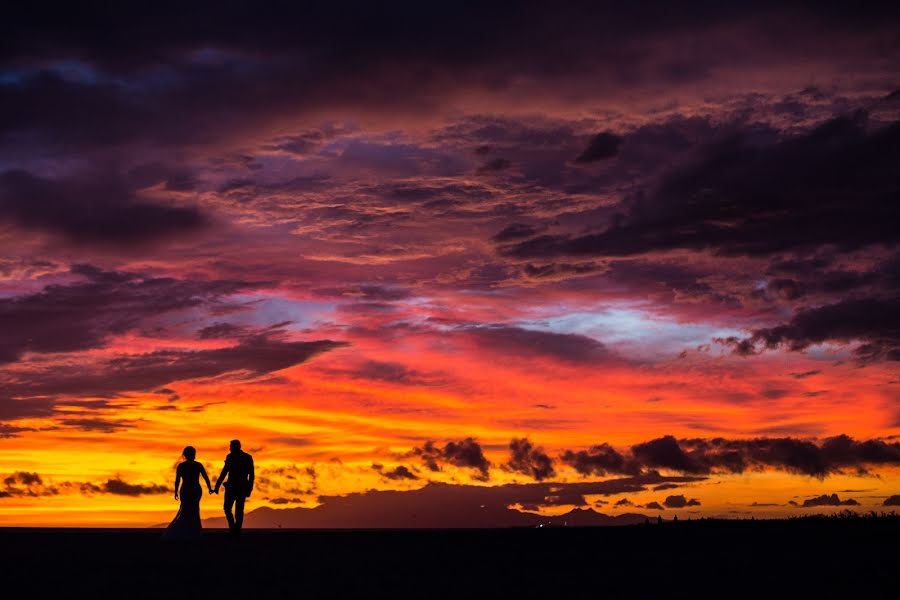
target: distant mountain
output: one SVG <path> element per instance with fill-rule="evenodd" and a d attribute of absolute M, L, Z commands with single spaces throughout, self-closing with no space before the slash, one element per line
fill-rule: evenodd
<path fill-rule="evenodd" d="M 626 525 L 644 522 L 646 515 L 630 513 L 613 516 L 597 512 L 589 508 L 576 508 L 562 515 L 550 517 L 521 512 L 507 507 L 525 496 L 541 502 L 556 491 L 560 484 L 534 484 L 508 485 L 491 487 L 430 483 L 418 490 L 402 491 L 371 491 L 340 496 L 322 496 L 319 506 L 311 508 L 302 507 L 279 509 L 263 506 L 246 514 L 244 525 L 249 528 L 348 528 L 359 529 L 382 528 L 495 528 L 544 526 L 597 526 Z M 205 527 L 226 527 L 224 517 L 205 519 Z"/>

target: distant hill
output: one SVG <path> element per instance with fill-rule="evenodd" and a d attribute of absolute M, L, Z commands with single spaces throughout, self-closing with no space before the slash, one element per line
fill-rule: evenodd
<path fill-rule="evenodd" d="M 430 483 L 420 489 L 408 491 L 371 491 L 340 496 L 322 496 L 319 506 L 311 508 L 302 507 L 279 509 L 264 506 L 246 513 L 244 526 L 248 528 L 316 528 L 334 529 L 417 528 L 498 528 L 538 526 L 542 524 L 552 526 L 599 526 L 626 525 L 644 522 L 646 515 L 630 513 L 613 516 L 597 512 L 589 508 L 577 508 L 561 516 L 549 517 L 522 512 L 508 508 L 510 497 L 521 496 L 523 490 L 540 499 L 553 492 L 547 484 L 531 484 L 488 487 Z M 227 526 L 223 516 L 204 520 L 205 527 L 214 528 Z"/>

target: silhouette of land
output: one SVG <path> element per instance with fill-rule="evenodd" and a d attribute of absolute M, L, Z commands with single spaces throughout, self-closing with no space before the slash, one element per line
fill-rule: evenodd
<path fill-rule="evenodd" d="M 200 542 L 161 543 L 161 530 L 57 529 L 0 529 L 0 553 L 8 588 L 17 581 L 31 597 L 55 597 L 202 598 L 225 597 L 258 598 L 493 598 L 642 597 L 689 598 L 779 597 L 816 598 L 890 597 L 897 591 L 896 542 L 900 533 L 900 517 L 875 518 L 807 518 L 782 521 L 696 521 L 616 527 L 470 530 L 246 530 L 241 539 L 234 539 L 224 530 L 206 529 Z"/>

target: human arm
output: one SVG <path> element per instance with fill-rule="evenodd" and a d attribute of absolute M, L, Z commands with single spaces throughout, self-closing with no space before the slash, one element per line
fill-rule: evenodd
<path fill-rule="evenodd" d="M 200 466 L 200 473 L 207 485 L 208 490 L 211 495 L 212 493 L 212 489 L 211 485 L 210 480 L 206 471 L 202 464 Z"/>
<path fill-rule="evenodd" d="M 214 493 L 218 493 L 220 486 L 229 470 L 229 463 L 226 458 L 225 464 L 220 474 L 217 478 L 216 483 L 214 489 Z"/>
<path fill-rule="evenodd" d="M 176 470 L 176 475 L 174 487 L 175 490 L 174 495 L 175 500 L 178 500 L 179 495 L 178 492 L 182 477 L 180 466 Z"/>
<path fill-rule="evenodd" d="M 255 470 L 253 461 L 252 457 L 249 457 L 249 470 L 247 492 L 247 497 L 249 497 L 253 487 L 255 476 Z"/>

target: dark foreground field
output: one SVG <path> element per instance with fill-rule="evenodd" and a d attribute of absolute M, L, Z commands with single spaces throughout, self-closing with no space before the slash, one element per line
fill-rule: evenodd
<path fill-rule="evenodd" d="M 6 597 L 165 598 L 357 598 L 468 598 L 486 596 L 498 598 L 763 598 L 898 598 L 900 577 L 900 519 L 807 520 L 784 522 L 747 521 L 671 523 L 610 528 L 423 531 L 246 531 L 238 542 L 219 530 L 207 530 L 202 541 L 190 544 L 160 543 L 160 530 L 28 529 L 0 529 L 0 553 L 5 591 L 21 593 Z"/>

